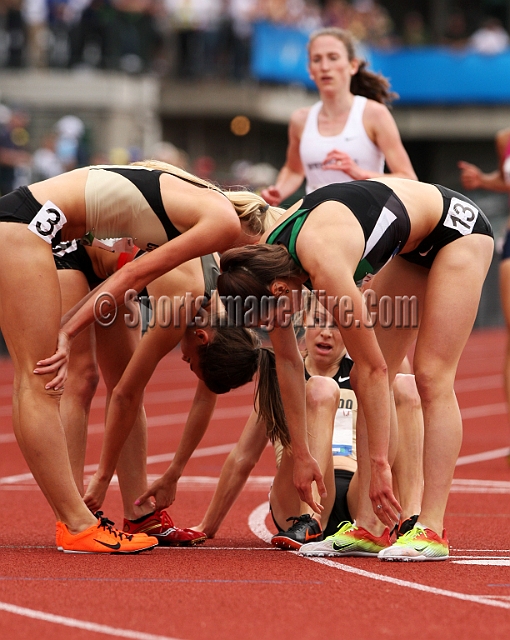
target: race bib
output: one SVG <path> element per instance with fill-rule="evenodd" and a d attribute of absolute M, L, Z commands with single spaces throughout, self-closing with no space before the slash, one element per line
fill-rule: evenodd
<path fill-rule="evenodd" d="M 357 408 L 355 394 L 350 390 L 346 390 L 342 389 L 340 403 L 335 416 L 332 444 L 332 454 L 338 456 L 352 456 L 354 447 L 354 435 L 355 431 L 354 414 Z"/>
<path fill-rule="evenodd" d="M 29 229 L 49 244 L 51 244 L 58 231 L 66 224 L 67 220 L 63 212 L 58 207 L 48 200 L 42 207 L 32 220 L 28 226 Z"/>
<path fill-rule="evenodd" d="M 444 224 L 444 226 L 454 229 L 463 235 L 467 235 L 471 234 L 479 213 L 477 208 L 472 204 L 454 197 L 453 196 Z"/>

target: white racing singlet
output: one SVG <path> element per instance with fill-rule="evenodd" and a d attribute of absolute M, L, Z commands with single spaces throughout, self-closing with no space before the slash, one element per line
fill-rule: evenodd
<path fill-rule="evenodd" d="M 337 136 L 322 136 L 318 129 L 318 116 L 323 103 L 319 101 L 310 108 L 300 142 L 300 156 L 306 177 L 306 192 L 310 193 L 320 187 L 334 183 L 348 182 L 353 179 L 341 170 L 322 170 L 322 163 L 330 151 L 335 150 L 347 153 L 360 168 L 383 174 L 385 159 L 380 149 L 370 140 L 363 124 L 363 114 L 368 99 L 361 96 L 354 96 L 354 100 L 344 128 Z"/>

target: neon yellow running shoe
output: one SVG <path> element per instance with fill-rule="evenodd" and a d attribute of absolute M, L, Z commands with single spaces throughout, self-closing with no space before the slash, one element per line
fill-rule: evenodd
<path fill-rule="evenodd" d="M 391 545 L 391 542 L 388 528 L 386 528 L 380 537 L 375 536 L 365 529 L 350 522 L 341 522 L 338 528 L 338 531 L 321 542 L 314 542 L 302 545 L 299 551 L 299 555 L 325 557 L 323 556 L 334 557 L 341 556 L 376 557 L 380 551 Z"/>
<path fill-rule="evenodd" d="M 441 537 L 429 528 L 425 528 L 418 521 L 415 526 L 401 537 L 391 546 L 381 551 L 378 556 L 379 559 L 385 561 L 439 561 L 448 559 L 449 555 L 449 549 L 447 535 L 444 529 Z"/>

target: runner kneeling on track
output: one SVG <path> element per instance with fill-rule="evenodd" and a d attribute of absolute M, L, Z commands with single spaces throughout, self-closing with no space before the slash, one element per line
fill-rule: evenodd
<path fill-rule="evenodd" d="M 282 410 L 268 422 L 274 426 L 268 430 L 262 415 L 270 415 L 270 409 L 252 413 L 237 444 L 229 455 L 222 469 L 216 491 L 203 519 L 194 529 L 204 531 L 209 538 L 213 538 L 239 494 L 269 441 L 274 444 L 277 468 L 269 499 L 272 516 L 278 532 L 272 539 L 272 544 L 284 549 L 298 549 L 308 541 L 307 549 L 316 544 L 316 555 L 333 555 L 330 535 L 334 534 L 342 523 L 352 523 L 356 515 L 357 502 L 356 423 L 357 404 L 356 397 L 350 387 L 349 376 L 353 363 L 347 353 L 340 333 L 332 317 L 311 295 L 305 316 L 305 358 L 307 427 L 310 450 L 322 469 L 328 493 L 327 498 L 322 501 L 323 511 L 315 515 L 310 507 L 301 501 L 292 481 L 293 461 Z M 402 426 L 403 436 L 396 460 L 407 460 L 399 467 L 411 472 L 402 484 L 401 500 L 404 511 L 397 535 L 401 535 L 413 527 L 419 513 L 423 480 L 422 475 L 422 435 L 421 410 L 413 376 L 398 374 L 394 384 L 395 393 L 399 400 L 398 405 L 405 422 Z M 273 367 L 260 371 L 258 405 L 272 389 L 278 389 L 278 383 Z M 281 525 L 287 521 L 294 522 L 286 531 Z M 312 539 L 321 541 L 324 535 L 326 541 L 311 543 Z M 276 404 L 282 402 L 276 397 Z"/>
<path fill-rule="evenodd" d="M 286 318 L 300 309 L 299 293 L 305 281 L 331 299 L 345 345 L 355 364 L 350 378 L 360 406 L 357 428 L 358 469 L 360 485 L 356 527 L 335 534 L 335 549 L 349 551 L 379 546 L 381 560 L 446 560 L 449 555 L 448 541 L 442 524 L 462 437 L 462 421 L 454 390 L 457 365 L 476 318 L 481 291 L 493 254 L 494 245 L 490 223 L 477 205 L 461 194 L 441 186 L 397 178 L 380 178 L 326 186 L 313 192 L 294 205 L 255 246 L 232 249 L 222 253 L 218 292 L 226 298 L 240 296 L 248 308 L 269 298 L 279 300 L 269 317 L 260 318 L 260 322 L 273 327 L 270 333 L 294 457 L 294 482 L 301 498 L 318 513 L 322 508 L 312 496 L 312 483 L 316 481 L 321 496 L 326 492 L 319 466 L 308 451 L 303 368 L 294 333 Z M 414 528 L 389 547 L 386 527 L 394 527 L 402 510 L 392 491 L 391 465 L 397 446 L 395 413 L 390 389 L 396 373 L 415 339 L 414 371 L 424 416 L 424 490 L 420 517 Z M 392 304 L 405 297 L 416 299 L 419 311 L 419 326 L 394 321 L 389 326 L 367 322 L 367 304 L 357 287 L 367 277 L 375 276 L 370 283 L 377 301 L 386 296 Z"/>
<path fill-rule="evenodd" d="M 81 495 L 84 495 L 84 470 L 89 412 L 99 379 L 97 370 L 99 365 L 107 389 L 106 408 L 108 412 L 111 395 L 122 375 L 141 338 L 141 321 L 129 327 L 124 318 L 128 308 L 122 306 L 114 319 L 106 318 L 104 324 L 97 322 L 80 333 L 72 343 L 65 390 L 61 398 L 60 409 L 74 478 Z M 151 501 L 138 505 L 134 504 L 138 496 L 146 490 L 147 425 L 143 405 L 139 406 L 131 434 L 122 450 L 116 469 L 122 498 L 124 513 L 123 531 L 127 533 L 145 533 L 157 538 L 160 546 L 187 546 L 203 543 L 207 537 L 203 533 L 176 527 L 167 511 L 155 511 Z M 62 313 L 66 313 L 93 289 L 101 284 L 111 275 L 141 252 L 135 247 L 130 251 L 118 253 L 93 246 L 75 245 L 65 250 L 59 251 L 57 246 L 54 251 L 62 298 Z"/>

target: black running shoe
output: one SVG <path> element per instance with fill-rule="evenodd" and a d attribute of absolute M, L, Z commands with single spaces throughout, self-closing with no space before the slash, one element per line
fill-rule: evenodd
<path fill-rule="evenodd" d="M 413 515 L 400 523 L 396 534 L 398 539 L 405 534 L 410 531 L 414 528 L 417 521 L 418 521 L 419 515 Z"/>
<path fill-rule="evenodd" d="M 289 517 L 286 522 L 293 521 L 292 525 L 287 531 L 278 533 L 272 537 L 271 543 L 275 546 L 284 549 L 299 550 L 302 545 L 311 542 L 322 541 L 323 535 L 319 522 L 308 514 L 305 514 L 298 517 Z"/>

